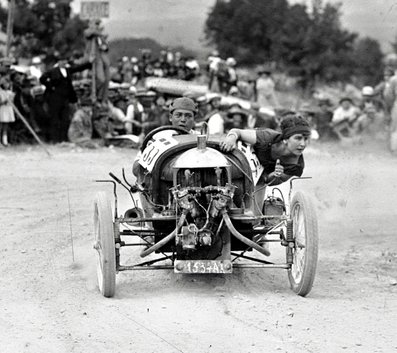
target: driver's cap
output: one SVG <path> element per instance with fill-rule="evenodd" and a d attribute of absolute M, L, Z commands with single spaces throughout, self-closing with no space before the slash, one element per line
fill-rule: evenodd
<path fill-rule="evenodd" d="M 197 106 L 195 102 L 191 99 L 186 97 L 180 97 L 182 98 L 177 98 L 170 104 L 169 109 L 170 113 L 177 109 L 182 109 L 191 111 L 196 114 L 197 112 Z"/>

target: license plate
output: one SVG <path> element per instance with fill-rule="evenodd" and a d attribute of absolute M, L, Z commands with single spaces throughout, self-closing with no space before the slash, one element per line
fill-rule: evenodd
<path fill-rule="evenodd" d="M 232 273 L 232 264 L 230 260 L 175 260 L 174 272 L 177 273 L 201 274 L 212 273 Z"/>

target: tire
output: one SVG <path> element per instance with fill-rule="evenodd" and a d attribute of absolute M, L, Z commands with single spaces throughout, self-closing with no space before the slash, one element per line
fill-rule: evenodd
<path fill-rule="evenodd" d="M 318 258 L 318 229 L 317 218 L 313 203 L 310 198 L 305 195 L 301 192 L 297 192 L 294 196 L 291 203 L 291 215 L 293 231 L 293 237 L 295 241 L 295 246 L 292 250 L 293 254 L 293 262 L 291 267 L 288 271 L 288 276 L 291 288 L 295 293 L 301 296 L 305 296 L 311 291 L 315 276 Z M 299 246 L 304 244 L 304 248 Z"/>
<path fill-rule="evenodd" d="M 112 210 L 110 201 L 105 192 L 99 192 L 96 196 L 94 207 L 95 246 L 94 246 L 98 253 L 97 262 L 97 276 L 99 289 L 103 296 L 108 297 L 114 296 L 116 283 L 116 262 L 115 245 Z"/>

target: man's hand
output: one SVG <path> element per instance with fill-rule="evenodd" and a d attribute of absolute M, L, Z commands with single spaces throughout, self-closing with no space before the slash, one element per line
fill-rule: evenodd
<path fill-rule="evenodd" d="M 224 140 L 220 142 L 220 149 L 225 152 L 229 152 L 236 148 L 237 146 L 237 136 L 234 134 L 229 134 L 231 135 L 227 135 Z"/>

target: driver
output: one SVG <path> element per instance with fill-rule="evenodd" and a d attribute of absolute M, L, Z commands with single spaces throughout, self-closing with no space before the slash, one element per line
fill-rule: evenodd
<path fill-rule="evenodd" d="M 176 98 L 170 105 L 169 109 L 170 115 L 169 113 L 169 118 L 171 125 L 181 127 L 190 133 L 194 133 L 193 128 L 195 123 L 195 119 L 197 112 L 197 106 L 195 102 L 191 99 L 186 97 L 182 97 L 180 98 Z"/>
<path fill-rule="evenodd" d="M 181 97 L 176 99 L 169 105 L 169 119 L 172 126 L 183 128 L 185 130 L 189 133 L 193 134 L 194 132 L 193 128 L 195 124 L 195 118 L 197 114 L 197 106 L 195 102 L 191 99 L 186 97 Z M 138 177 L 140 166 L 139 161 L 143 152 L 139 151 L 133 165 L 133 174 Z M 165 136 L 174 135 L 175 131 L 171 129 L 168 130 L 160 131 L 152 136 L 153 139 L 157 139 Z"/>
<path fill-rule="evenodd" d="M 260 180 L 261 184 L 279 185 L 294 176 L 302 176 L 304 165 L 303 153 L 309 141 L 311 132 L 310 124 L 304 118 L 297 114 L 288 114 L 281 122 L 281 132 L 270 129 L 261 129 L 251 130 L 234 128 L 230 130 L 226 137 L 220 144 L 221 150 L 228 152 L 236 148 L 238 140 L 251 144 L 260 162 L 264 169 Z"/>

